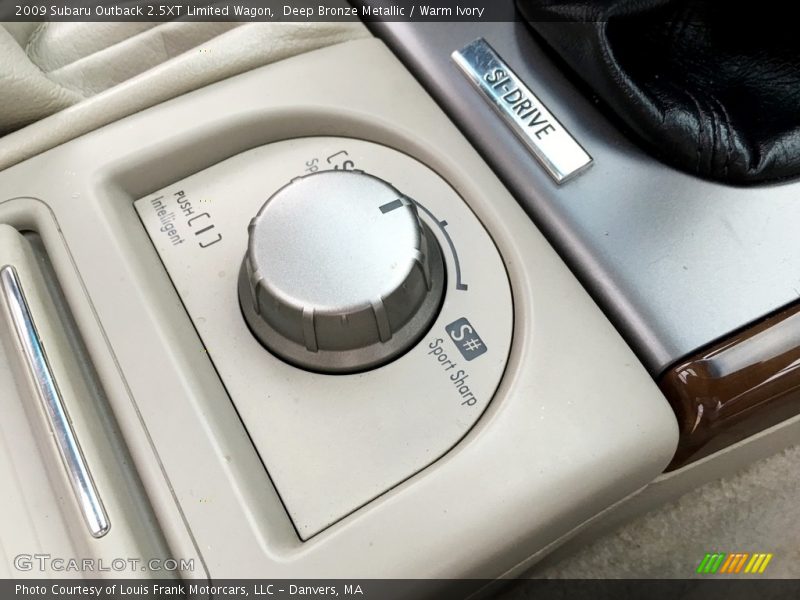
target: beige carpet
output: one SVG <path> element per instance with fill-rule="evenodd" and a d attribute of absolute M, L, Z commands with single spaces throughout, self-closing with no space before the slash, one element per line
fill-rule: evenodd
<path fill-rule="evenodd" d="M 686 494 L 675 501 L 649 513 L 602 537 L 557 562 L 546 561 L 528 573 L 526 577 L 561 578 L 678 578 L 701 577 L 694 573 L 706 552 L 767 552 L 775 554 L 763 576 L 775 578 L 800 578 L 800 446 L 795 446 L 753 465 L 732 477 L 709 483 Z M 531 592 L 520 585 L 506 591 L 504 599 L 528 598 Z"/>

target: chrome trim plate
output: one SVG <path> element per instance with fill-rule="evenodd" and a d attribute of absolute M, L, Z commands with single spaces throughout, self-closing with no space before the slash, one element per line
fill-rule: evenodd
<path fill-rule="evenodd" d="M 516 75 L 484 39 L 477 39 L 451 55 L 454 62 L 501 116 L 506 123 L 527 146 L 557 183 L 561 184 L 591 165 L 592 158 L 523 82 Z"/>
<path fill-rule="evenodd" d="M 37 393 L 44 406 L 49 422 L 49 426 L 66 470 L 69 481 L 92 536 L 96 538 L 104 536 L 110 529 L 109 521 L 73 429 L 36 328 L 15 269 L 7 264 L 0 271 L 0 286 L 10 314 L 12 325 L 23 351 L 26 365 L 32 375 Z"/>

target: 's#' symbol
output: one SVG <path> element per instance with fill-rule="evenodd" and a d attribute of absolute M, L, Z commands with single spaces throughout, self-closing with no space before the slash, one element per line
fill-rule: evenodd
<path fill-rule="evenodd" d="M 470 361 L 485 353 L 487 349 L 485 344 L 473 325 L 465 318 L 460 318 L 446 326 L 445 329 L 451 339 L 461 353 L 465 360 Z"/>

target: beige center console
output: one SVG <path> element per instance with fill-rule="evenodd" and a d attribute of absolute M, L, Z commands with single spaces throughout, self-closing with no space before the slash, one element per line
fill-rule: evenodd
<path fill-rule="evenodd" d="M 186 577 L 438 577 L 496 577 L 516 572 L 603 510 L 642 488 L 662 472 L 676 448 L 676 418 L 646 371 L 509 193 L 454 126 L 380 41 L 369 39 L 350 42 L 286 60 L 207 87 L 104 127 L 0 173 L 3 267 L 13 267 L 31 326 L 17 330 L 12 296 L 5 295 L 2 323 L 6 357 L 0 368 L 1 400 L 22 424 L 14 432 L 2 427 L 2 469 L 44 478 L 38 489 L 19 485 L 19 506 L 35 494 L 49 510 L 28 505 L 29 530 L 3 528 L 2 549 L 10 576 L 53 575 L 14 567 L 14 556 L 34 552 L 35 533 L 47 518 L 56 524 L 66 552 L 101 558 L 112 539 L 131 555 L 188 560 L 175 574 Z M 27 360 L 24 331 L 46 359 Z M 100 506 L 107 524 L 99 529 L 86 519 Z M 52 419 L 42 388 L 65 418 Z M 69 343 L 80 343 L 81 353 L 62 361 Z M 71 445 L 58 442 L 64 426 L 72 432 Z"/>

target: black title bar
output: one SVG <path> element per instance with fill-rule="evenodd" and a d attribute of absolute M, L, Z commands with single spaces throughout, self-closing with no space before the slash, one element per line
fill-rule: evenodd
<path fill-rule="evenodd" d="M 96 22 L 128 21 L 149 22 L 184 21 L 270 22 L 359 21 L 460 21 L 464 22 L 487 21 L 509 21 L 519 18 L 512 2 L 492 0 L 432 0 L 428 2 L 417 2 L 406 0 L 359 0 L 351 2 L 343 0 L 77 0 L 46 0 L 39 2 L 28 0 L 0 0 L 0 21 L 33 22 L 55 21 Z"/>

